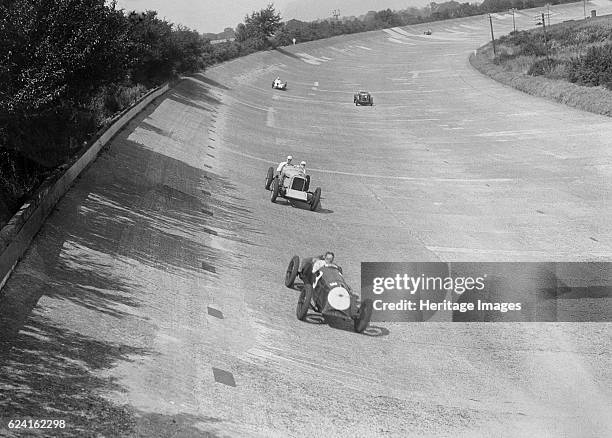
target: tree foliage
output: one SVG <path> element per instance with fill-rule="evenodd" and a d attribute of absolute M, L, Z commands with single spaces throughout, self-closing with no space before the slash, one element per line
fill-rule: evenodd
<path fill-rule="evenodd" d="M 92 94 L 102 86 L 121 80 L 128 70 L 126 49 L 127 27 L 123 15 L 111 5 L 107 6 L 103 0 L 60 0 L 52 2 L 41 0 L 17 0 L 4 5 L 0 11 L 3 17 L 0 26 L 0 51 L 3 55 L 0 71 L 0 147 L 17 149 L 25 155 L 44 165 L 52 165 L 64 157 L 75 140 L 71 133 L 78 135 L 82 125 L 91 123 L 84 108 Z M 51 131 L 47 137 L 43 131 Z"/>
<path fill-rule="evenodd" d="M 261 34 L 267 37 L 272 36 L 281 25 L 281 16 L 274 8 L 273 4 L 269 4 L 266 8 L 256 12 L 257 11 L 252 12 L 250 16 L 246 15 L 244 24 L 248 31 L 249 28 L 254 29 L 257 34 Z"/>

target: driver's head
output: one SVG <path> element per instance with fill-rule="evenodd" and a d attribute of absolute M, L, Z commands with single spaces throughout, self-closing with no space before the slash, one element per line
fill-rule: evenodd
<path fill-rule="evenodd" d="M 290 164 L 292 160 L 293 159 L 291 155 L 289 155 L 286 160 L 288 164 Z"/>
<path fill-rule="evenodd" d="M 306 162 L 304 161 L 303 160 L 300 164 L 301 167 L 305 167 L 306 166 Z"/>
<path fill-rule="evenodd" d="M 325 262 L 329 264 L 333 263 L 334 259 L 334 253 L 330 251 L 328 251 L 327 253 L 326 251 L 324 258 Z"/>

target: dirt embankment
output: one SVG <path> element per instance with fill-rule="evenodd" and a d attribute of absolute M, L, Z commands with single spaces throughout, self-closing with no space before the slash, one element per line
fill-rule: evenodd
<path fill-rule="evenodd" d="M 482 73 L 500 82 L 532 95 L 547 98 L 583 110 L 612 117 L 612 16 L 605 16 L 600 18 L 560 23 L 546 28 L 546 34 L 542 28 L 529 31 L 514 32 L 495 41 L 495 54 L 491 43 L 481 47 L 470 58 L 470 64 Z"/>

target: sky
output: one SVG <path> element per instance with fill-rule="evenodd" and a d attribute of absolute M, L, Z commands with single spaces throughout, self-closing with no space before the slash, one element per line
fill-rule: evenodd
<path fill-rule="evenodd" d="M 294 18 L 305 20 L 331 16 L 331 9 L 340 9 L 342 15 L 360 15 L 366 13 L 369 9 L 378 10 L 386 8 L 399 9 L 411 5 L 422 6 L 429 3 L 429 0 L 330 0 L 323 2 L 324 6 L 312 8 L 322 2 L 312 2 L 307 0 L 185 0 L 117 0 L 118 7 L 130 11 L 157 10 L 160 17 L 177 24 L 181 24 L 203 33 L 220 33 L 227 27 L 235 28 L 238 23 L 243 22 L 245 16 L 253 11 L 265 8 L 269 3 L 273 3 L 276 10 L 280 12 L 284 21 Z M 284 13 L 289 10 L 290 16 Z"/>
<path fill-rule="evenodd" d="M 253 11 L 265 8 L 271 0 L 140 0 L 118 0 L 117 4 L 119 8 L 138 11 L 151 10 L 157 10 L 159 18 L 165 18 L 174 23 L 184 25 L 203 33 L 220 33 L 227 27 L 235 28 L 238 23 L 243 22 L 245 16 Z M 272 2 L 277 10 L 281 11 L 292 0 L 278 0 Z"/>

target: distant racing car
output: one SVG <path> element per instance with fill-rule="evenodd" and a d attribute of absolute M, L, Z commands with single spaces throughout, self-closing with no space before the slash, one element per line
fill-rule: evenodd
<path fill-rule="evenodd" d="M 303 268 L 300 277 L 304 283 L 298 301 L 296 309 L 296 315 L 299 320 L 305 320 L 309 309 L 321 314 L 324 318 L 333 317 L 353 322 L 354 330 L 358 333 L 362 333 L 367 327 L 370 321 L 372 313 L 372 299 L 367 299 L 359 303 L 359 298 L 354 293 L 344 278 L 340 267 L 332 264 L 321 268 L 313 275 L 312 268 L 315 258 L 310 258 Z M 288 266 L 285 276 L 285 286 L 292 288 L 297 277 L 301 259 L 297 256 L 293 256 Z"/>
<path fill-rule="evenodd" d="M 287 88 L 287 81 L 283 82 L 277 79 L 272 82 L 272 87 L 273 89 L 286 90 Z"/>
<path fill-rule="evenodd" d="M 432 33 L 431 29 L 429 29 L 423 32 L 425 33 L 423 34 L 427 35 L 431 35 Z"/>
<path fill-rule="evenodd" d="M 279 196 L 290 201 L 301 201 L 309 204 L 310 211 L 314 211 L 320 206 L 321 188 L 317 187 L 314 192 L 309 191 L 310 181 L 310 175 L 306 175 L 298 166 L 286 165 L 279 175 L 275 175 L 274 168 L 269 166 L 265 181 L 265 189 L 271 191 L 270 200 L 274 203 Z"/>
<path fill-rule="evenodd" d="M 354 94 L 354 102 L 356 106 L 361 105 L 367 105 L 372 106 L 373 104 L 373 98 L 369 92 L 365 91 L 358 91 L 360 92 Z"/>

